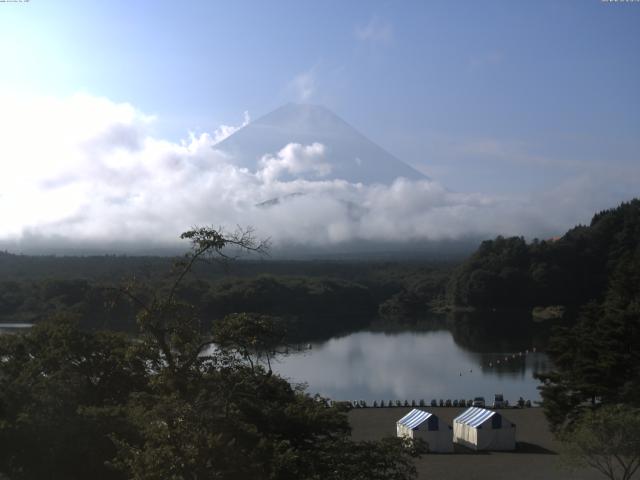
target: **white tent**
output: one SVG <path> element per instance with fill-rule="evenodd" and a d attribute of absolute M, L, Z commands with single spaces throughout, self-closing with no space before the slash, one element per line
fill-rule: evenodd
<path fill-rule="evenodd" d="M 453 441 L 476 450 L 515 450 L 516 444 L 516 426 L 505 418 L 498 412 L 481 408 L 471 407 L 453 420 Z"/>
<path fill-rule="evenodd" d="M 407 437 L 413 439 L 421 439 L 427 442 L 430 452 L 453 452 L 453 444 L 452 439 L 451 426 L 446 425 L 441 425 L 438 417 L 431 413 L 417 409 L 413 409 L 406 415 L 397 421 L 397 437 Z"/>

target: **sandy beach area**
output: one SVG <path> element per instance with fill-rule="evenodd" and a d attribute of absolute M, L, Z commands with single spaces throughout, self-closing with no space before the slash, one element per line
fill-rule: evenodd
<path fill-rule="evenodd" d="M 559 443 L 554 440 L 541 408 L 499 410 L 506 418 L 516 424 L 517 449 L 513 452 L 476 452 L 456 445 L 454 454 L 426 454 L 416 461 L 419 479 L 458 479 L 527 480 L 531 479 L 564 480 L 592 480 L 603 479 L 600 473 L 591 469 L 571 471 L 562 466 L 558 453 Z M 396 421 L 412 409 L 409 407 L 398 407 L 394 408 L 371 408 L 355 409 L 349 412 L 353 440 L 376 440 L 386 436 L 396 436 Z M 431 411 L 447 424 L 451 424 L 452 420 L 464 410 L 463 408 L 425 407 L 424 410 Z"/>

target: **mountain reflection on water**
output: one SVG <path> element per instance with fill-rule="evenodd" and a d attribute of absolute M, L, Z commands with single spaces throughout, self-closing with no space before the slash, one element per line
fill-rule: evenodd
<path fill-rule="evenodd" d="M 311 344 L 311 349 L 282 358 L 275 368 L 282 376 L 294 382 L 306 382 L 310 393 L 319 393 L 335 400 L 364 400 L 368 402 L 396 400 L 466 399 L 482 395 L 490 403 L 495 393 L 502 393 L 512 404 L 520 397 L 534 401 L 540 398 L 537 389 L 539 382 L 533 378 L 534 373 L 547 371 L 550 367 L 548 356 L 540 351 L 546 337 L 544 330 L 529 322 L 505 322 L 494 318 L 492 322 L 485 322 L 468 315 L 445 322 L 431 322 L 428 328 L 399 331 L 368 331 L 352 333 L 345 336 Z"/>

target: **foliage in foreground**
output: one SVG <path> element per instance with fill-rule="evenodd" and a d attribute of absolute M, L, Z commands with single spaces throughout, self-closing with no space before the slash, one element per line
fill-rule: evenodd
<path fill-rule="evenodd" d="M 208 254 L 223 255 L 222 250 L 228 246 L 261 251 L 248 231 L 227 237 L 213 229 L 196 229 L 183 236 L 192 242 L 193 249 L 176 271 L 173 287 L 164 295 L 139 297 L 132 288 L 123 292 L 142 305 L 138 321 L 141 333 L 134 338 L 114 333 L 90 333 L 79 330 L 72 320 L 60 318 L 39 325 L 24 334 L 0 336 L 0 471 L 13 480 L 26 479 L 224 479 L 408 479 L 416 476 L 412 457 L 419 452 L 399 439 L 359 443 L 351 441 L 346 413 L 321 398 L 307 395 L 255 361 L 269 354 L 283 334 L 277 320 L 263 317 L 236 315 L 217 325 L 216 330 L 203 335 L 195 309 L 176 300 L 176 290 L 197 259 Z M 213 338 L 221 347 L 211 349 Z"/>
<path fill-rule="evenodd" d="M 580 467 L 589 466 L 597 470 L 611 480 L 630 480 L 640 466 L 640 410 L 621 406 L 604 406 L 599 409 L 587 412 L 580 420 L 573 429 L 562 437 L 565 447 L 562 453 L 565 460 L 570 467 Z"/>

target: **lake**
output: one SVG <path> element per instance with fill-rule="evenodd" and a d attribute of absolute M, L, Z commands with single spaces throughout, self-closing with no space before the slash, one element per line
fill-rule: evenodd
<path fill-rule="evenodd" d="M 361 331 L 334 338 L 310 343 L 311 348 L 282 357 L 274 365 L 274 370 L 294 383 L 306 382 L 310 393 L 319 393 L 334 400 L 364 400 L 371 405 L 374 401 L 417 400 L 424 399 L 428 403 L 433 399 L 470 399 L 481 395 L 490 403 L 495 393 L 501 393 L 512 405 L 520 397 L 534 401 L 540 398 L 534 373 L 548 371 L 551 365 L 547 355 L 541 351 L 548 336 L 548 330 L 524 319 L 511 317 L 485 319 L 467 315 L 453 319 L 430 319 L 426 326 L 396 331 Z M 32 326 L 27 323 L 0 323 L 0 334 L 19 331 Z"/>
<path fill-rule="evenodd" d="M 34 325 L 31 323 L 0 323 L 0 334 L 5 333 L 9 333 L 23 330 L 31 327 Z"/>
<path fill-rule="evenodd" d="M 370 404 L 374 401 L 405 400 L 458 399 L 470 399 L 476 396 L 483 396 L 490 403 L 495 393 L 502 393 L 512 405 L 520 397 L 534 401 L 541 399 L 537 390 L 539 382 L 533 378 L 534 373 L 547 371 L 550 367 L 549 357 L 521 339 L 512 349 L 506 349 L 511 342 L 504 342 L 505 338 L 496 338 L 495 349 L 481 341 L 475 350 L 461 345 L 451 330 L 379 332 L 367 331 L 352 333 L 345 336 L 311 344 L 310 349 L 281 358 L 273 369 L 292 382 L 307 382 L 309 393 L 319 393 L 335 400 L 364 400 Z"/>

